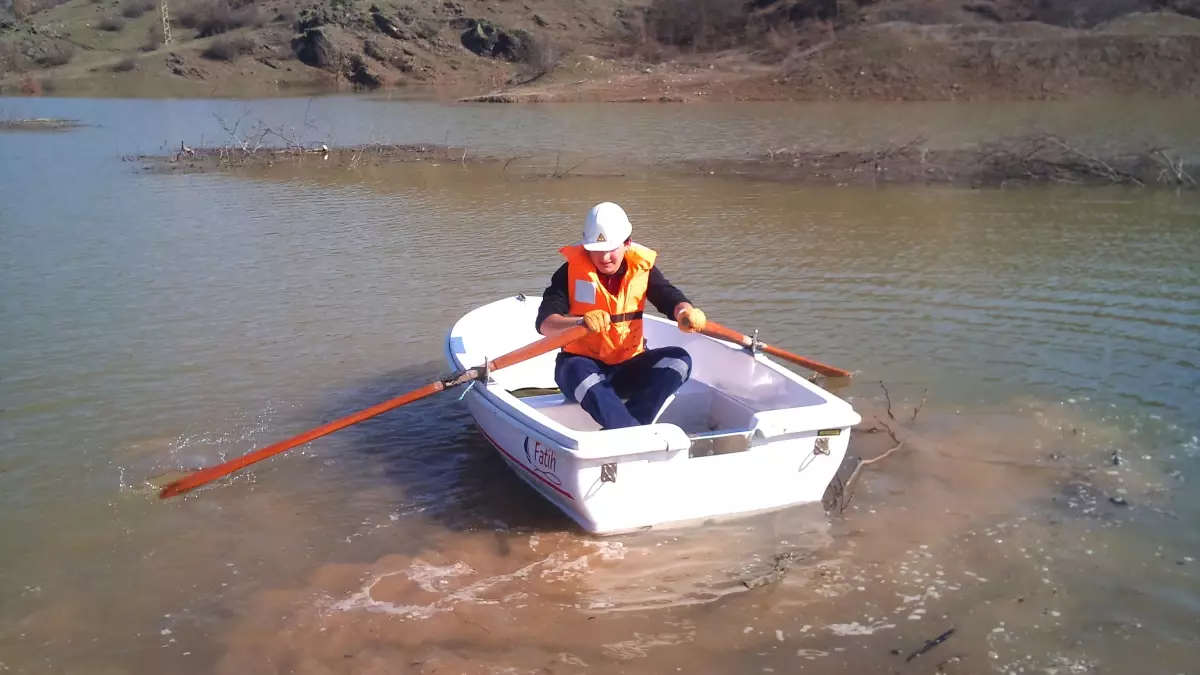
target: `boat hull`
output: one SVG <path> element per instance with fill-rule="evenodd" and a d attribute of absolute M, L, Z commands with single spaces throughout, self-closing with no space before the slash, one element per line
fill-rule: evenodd
<path fill-rule="evenodd" d="M 778 388 L 779 382 L 824 393 L 808 410 L 788 416 L 788 410 L 744 410 L 746 396 L 727 396 L 717 385 L 695 379 L 686 382 L 655 424 L 629 429 L 599 430 L 579 407 L 556 394 L 517 398 L 510 391 L 533 373 L 543 385 L 554 355 L 514 379 L 478 382 L 465 393 L 464 400 L 477 427 L 516 475 L 590 534 L 607 535 L 653 528 L 681 527 L 713 519 L 737 517 L 821 500 L 847 451 L 851 427 L 861 420 L 849 406 L 761 356 L 721 346 L 714 358 L 731 359 L 729 368 L 742 367 L 759 379 L 774 378 L 760 388 Z M 464 367 L 463 354 L 455 352 L 453 331 L 446 352 L 454 368 Z M 710 348 L 694 342 L 689 350 L 702 358 Z M 699 428 L 716 420 L 717 431 Z"/>

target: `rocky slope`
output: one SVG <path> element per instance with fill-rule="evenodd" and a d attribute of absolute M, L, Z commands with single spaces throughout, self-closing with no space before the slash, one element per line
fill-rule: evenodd
<path fill-rule="evenodd" d="M 297 4 L 290 0 L 169 0 L 171 42 L 166 44 L 157 0 L 15 0 L 16 5 L 0 13 L 0 87 L 4 92 L 135 95 L 252 95 L 357 89 L 430 89 L 443 95 L 491 101 L 842 99 L 1052 98 L 1096 94 L 1197 95 L 1200 88 L 1200 0 L 497 0 L 322 0 Z"/>
<path fill-rule="evenodd" d="M 0 87 L 34 93 L 51 89 L 58 93 L 215 94 L 243 93 L 255 95 L 290 92 L 435 86 L 452 91 L 478 91 L 521 81 L 551 67 L 566 46 L 605 53 L 603 27 L 611 23 L 612 3 L 565 7 L 552 0 L 493 3 L 469 0 L 355 2 L 347 0 L 295 4 L 288 0 L 169 0 L 171 44 L 163 44 L 163 29 L 157 0 L 72 0 L 18 17 L 0 18 Z"/>

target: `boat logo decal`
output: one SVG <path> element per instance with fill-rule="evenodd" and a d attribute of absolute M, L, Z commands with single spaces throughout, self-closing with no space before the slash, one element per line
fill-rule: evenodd
<path fill-rule="evenodd" d="M 561 486 L 562 482 L 555 474 L 557 459 L 556 451 L 551 447 L 543 444 L 529 437 L 525 438 L 524 447 L 527 463 L 531 470 L 556 486 Z"/>

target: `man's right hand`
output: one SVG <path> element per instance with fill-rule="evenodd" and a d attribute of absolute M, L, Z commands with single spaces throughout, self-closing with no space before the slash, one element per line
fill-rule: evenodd
<path fill-rule="evenodd" d="M 604 309 L 594 309 L 584 314 L 582 318 L 583 323 L 591 333 L 603 332 L 609 328 L 611 324 L 611 317 Z"/>

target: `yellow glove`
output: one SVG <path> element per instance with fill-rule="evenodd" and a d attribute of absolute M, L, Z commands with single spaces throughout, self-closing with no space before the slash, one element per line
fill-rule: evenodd
<path fill-rule="evenodd" d="M 702 330 L 706 324 L 706 316 L 699 308 L 691 307 L 682 311 L 677 318 L 679 329 L 685 332 L 694 332 Z"/>
<path fill-rule="evenodd" d="M 608 329 L 611 324 L 611 317 L 604 309 L 595 309 L 584 314 L 582 318 L 584 324 L 590 332 L 595 333 L 602 332 Z"/>

